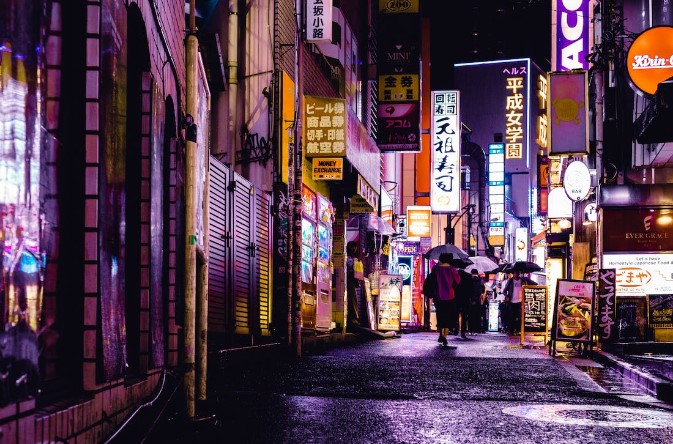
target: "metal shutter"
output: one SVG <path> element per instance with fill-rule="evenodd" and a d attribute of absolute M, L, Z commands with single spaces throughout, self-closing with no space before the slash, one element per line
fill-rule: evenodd
<path fill-rule="evenodd" d="M 231 316 L 229 315 L 231 304 L 227 296 L 231 294 L 228 288 L 230 281 L 230 267 L 231 233 L 229 220 L 230 210 L 227 187 L 229 183 L 230 171 L 226 166 L 214 158 L 210 156 L 209 205 L 209 231 L 208 300 L 208 329 L 215 333 L 225 333 L 227 329 L 227 323 Z"/>

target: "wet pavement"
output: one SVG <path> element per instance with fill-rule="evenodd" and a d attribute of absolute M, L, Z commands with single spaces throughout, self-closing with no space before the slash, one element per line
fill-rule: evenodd
<path fill-rule="evenodd" d="M 673 442 L 673 405 L 659 401 L 609 369 L 572 351 L 557 347 L 557 357 L 550 357 L 540 338 L 530 338 L 531 342 L 522 347 L 516 338 L 497 333 L 480 334 L 463 339 L 451 335 L 448 349 L 438 345 L 436 333 L 412 333 L 396 338 L 339 346 L 297 359 L 278 356 L 262 361 L 230 362 L 210 381 L 209 420 L 186 423 L 177 416 L 168 417 L 149 442 L 254 442 L 305 443 L 309 442 L 388 443 L 502 443 L 532 443 L 553 442 L 576 443 L 662 443 Z"/>

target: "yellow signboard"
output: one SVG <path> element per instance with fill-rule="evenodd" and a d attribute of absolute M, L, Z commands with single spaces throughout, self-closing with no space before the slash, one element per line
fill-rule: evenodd
<path fill-rule="evenodd" d="M 379 0 L 379 12 L 382 13 L 392 14 L 407 13 L 419 13 L 420 7 L 420 0 Z"/>
<path fill-rule="evenodd" d="M 370 213 L 374 211 L 374 209 L 368 201 L 358 195 L 353 195 L 350 200 L 350 213 Z"/>
<path fill-rule="evenodd" d="M 411 102 L 420 100 L 420 74 L 388 74 L 386 75 L 380 75 L 378 79 L 379 97 L 379 102 Z"/>
<path fill-rule="evenodd" d="M 343 180 L 343 158 L 315 158 L 313 161 L 313 180 Z"/>
<path fill-rule="evenodd" d="M 345 100 L 343 99 L 309 96 L 304 96 L 304 130 L 305 152 L 306 157 L 346 157 L 346 122 L 347 118 Z"/>

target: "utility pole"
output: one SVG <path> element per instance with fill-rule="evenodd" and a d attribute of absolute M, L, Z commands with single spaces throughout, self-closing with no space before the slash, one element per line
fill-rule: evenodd
<path fill-rule="evenodd" d="M 303 208 L 302 193 L 302 185 L 303 179 L 302 170 L 303 166 L 302 151 L 302 124 L 303 102 L 303 0 L 295 0 L 296 21 L 295 44 L 295 114 L 294 137 L 294 169 L 293 173 L 294 177 L 293 202 L 293 233 L 292 280 L 291 285 L 293 289 L 291 310 L 293 311 L 292 325 L 293 329 L 294 353 L 297 358 L 302 356 L 302 341 L 301 332 L 302 316 L 301 311 L 302 289 L 301 270 L 302 248 L 302 212 Z"/>
<path fill-rule="evenodd" d="M 195 378 L 196 280 L 196 200 L 197 161 L 196 124 L 193 117 L 197 115 L 197 72 L 198 40 L 196 36 L 195 5 L 195 0 L 189 0 L 189 27 L 186 39 L 186 111 L 187 115 L 185 177 L 185 279 L 184 302 L 184 374 L 183 378 L 185 405 L 185 411 L 187 418 L 193 418 L 195 414 Z"/>

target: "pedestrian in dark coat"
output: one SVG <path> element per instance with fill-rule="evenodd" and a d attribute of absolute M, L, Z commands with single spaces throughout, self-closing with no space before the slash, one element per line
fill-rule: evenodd
<path fill-rule="evenodd" d="M 447 346 L 447 339 L 450 323 L 456 311 L 456 300 L 455 287 L 459 284 L 461 279 L 456 268 L 451 265 L 453 258 L 452 254 L 448 253 L 444 253 L 439 256 L 439 263 L 433 267 L 431 272 L 426 279 L 428 281 L 428 288 L 424 287 L 424 292 L 427 291 L 426 296 L 433 297 L 435 305 L 437 320 L 437 327 L 439 334 L 438 340 L 443 346 Z"/>

